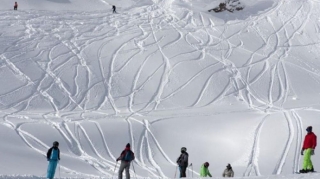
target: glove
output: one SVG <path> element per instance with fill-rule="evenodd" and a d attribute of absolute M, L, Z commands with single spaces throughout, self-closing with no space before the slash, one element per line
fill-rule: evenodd
<path fill-rule="evenodd" d="M 312 155 L 316 154 L 314 153 L 314 149 L 311 150 L 311 155 Z"/>
<path fill-rule="evenodd" d="M 305 154 L 304 153 L 304 149 L 301 150 L 301 155 Z"/>

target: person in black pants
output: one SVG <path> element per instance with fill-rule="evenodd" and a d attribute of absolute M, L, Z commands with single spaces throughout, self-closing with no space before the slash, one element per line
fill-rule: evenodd
<path fill-rule="evenodd" d="M 180 173 L 180 178 L 186 177 L 186 170 L 188 166 L 188 153 L 185 151 L 187 150 L 186 147 L 182 147 L 181 149 L 181 153 L 177 160 L 177 163 L 179 167 Z"/>
<path fill-rule="evenodd" d="M 113 13 L 117 13 L 116 10 L 116 6 L 114 5 L 112 6 L 113 12 Z"/>
<path fill-rule="evenodd" d="M 18 6 L 18 3 L 16 1 L 14 5 L 14 10 L 17 10 Z"/>

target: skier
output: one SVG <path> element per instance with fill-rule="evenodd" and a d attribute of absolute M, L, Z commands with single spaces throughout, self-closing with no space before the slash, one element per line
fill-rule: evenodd
<path fill-rule="evenodd" d="M 114 5 L 112 6 L 113 12 L 113 13 L 117 13 L 116 10 L 116 6 Z"/>
<path fill-rule="evenodd" d="M 200 177 L 208 177 L 206 176 L 212 177 L 212 176 L 209 171 L 208 166 L 209 168 L 209 164 L 210 163 L 206 162 L 201 166 L 200 173 Z"/>
<path fill-rule="evenodd" d="M 117 161 L 121 160 L 121 162 L 118 175 L 118 179 L 122 179 L 122 174 L 125 168 L 126 172 L 126 179 L 130 179 L 130 172 L 129 174 L 130 165 L 131 161 L 135 159 L 134 153 L 133 153 L 130 148 L 130 144 L 129 142 L 126 146 L 126 148 L 122 151 L 120 155 L 117 159 L 116 161 L 119 162 Z"/>
<path fill-rule="evenodd" d="M 182 147 L 181 149 L 181 153 L 177 160 L 177 163 L 179 167 L 180 173 L 180 178 L 186 177 L 186 171 L 188 164 L 188 157 L 189 157 L 187 152 L 185 151 L 187 151 L 186 147 Z"/>
<path fill-rule="evenodd" d="M 234 172 L 230 164 L 229 163 L 226 167 L 226 168 L 223 173 L 222 176 L 225 177 L 234 177 Z"/>
<path fill-rule="evenodd" d="M 47 153 L 47 159 L 49 162 L 48 168 L 47 171 L 47 178 L 52 179 L 54 178 L 55 172 L 58 162 L 60 159 L 60 151 L 58 147 L 59 147 L 59 143 L 56 141 L 54 142 L 53 143 L 53 147 L 50 148 Z"/>
<path fill-rule="evenodd" d="M 314 172 L 314 168 L 311 159 L 311 155 L 314 155 L 314 150 L 317 144 L 317 137 L 312 131 L 312 126 L 310 126 L 306 128 L 307 134 L 305 137 L 303 145 L 301 152 L 301 155 L 304 155 L 303 167 L 301 171 L 300 169 L 300 173 Z"/>
<path fill-rule="evenodd" d="M 14 5 L 14 10 L 17 10 L 18 6 L 18 3 L 16 1 Z"/>

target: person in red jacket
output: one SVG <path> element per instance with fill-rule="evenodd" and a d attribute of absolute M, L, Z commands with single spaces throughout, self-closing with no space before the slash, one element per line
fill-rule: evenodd
<path fill-rule="evenodd" d="M 304 155 L 303 167 L 301 171 L 300 169 L 300 173 L 314 172 L 314 168 L 311 159 L 311 155 L 314 155 L 314 150 L 317 144 L 317 137 L 312 131 L 312 126 L 308 126 L 306 130 L 308 132 L 306 136 L 305 137 L 303 145 L 301 152 L 301 155 Z"/>
<path fill-rule="evenodd" d="M 17 10 L 18 6 L 18 3 L 16 1 L 14 5 L 14 10 Z"/>

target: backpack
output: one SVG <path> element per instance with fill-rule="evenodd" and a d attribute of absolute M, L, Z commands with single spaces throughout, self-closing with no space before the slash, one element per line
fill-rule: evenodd
<path fill-rule="evenodd" d="M 129 150 L 125 152 L 123 159 L 125 161 L 129 161 L 133 160 L 133 155 L 134 155 L 132 151 L 130 150 Z"/>
<path fill-rule="evenodd" d="M 53 160 L 58 160 L 59 151 L 60 150 L 56 149 L 53 148 L 52 150 L 50 159 Z"/>

